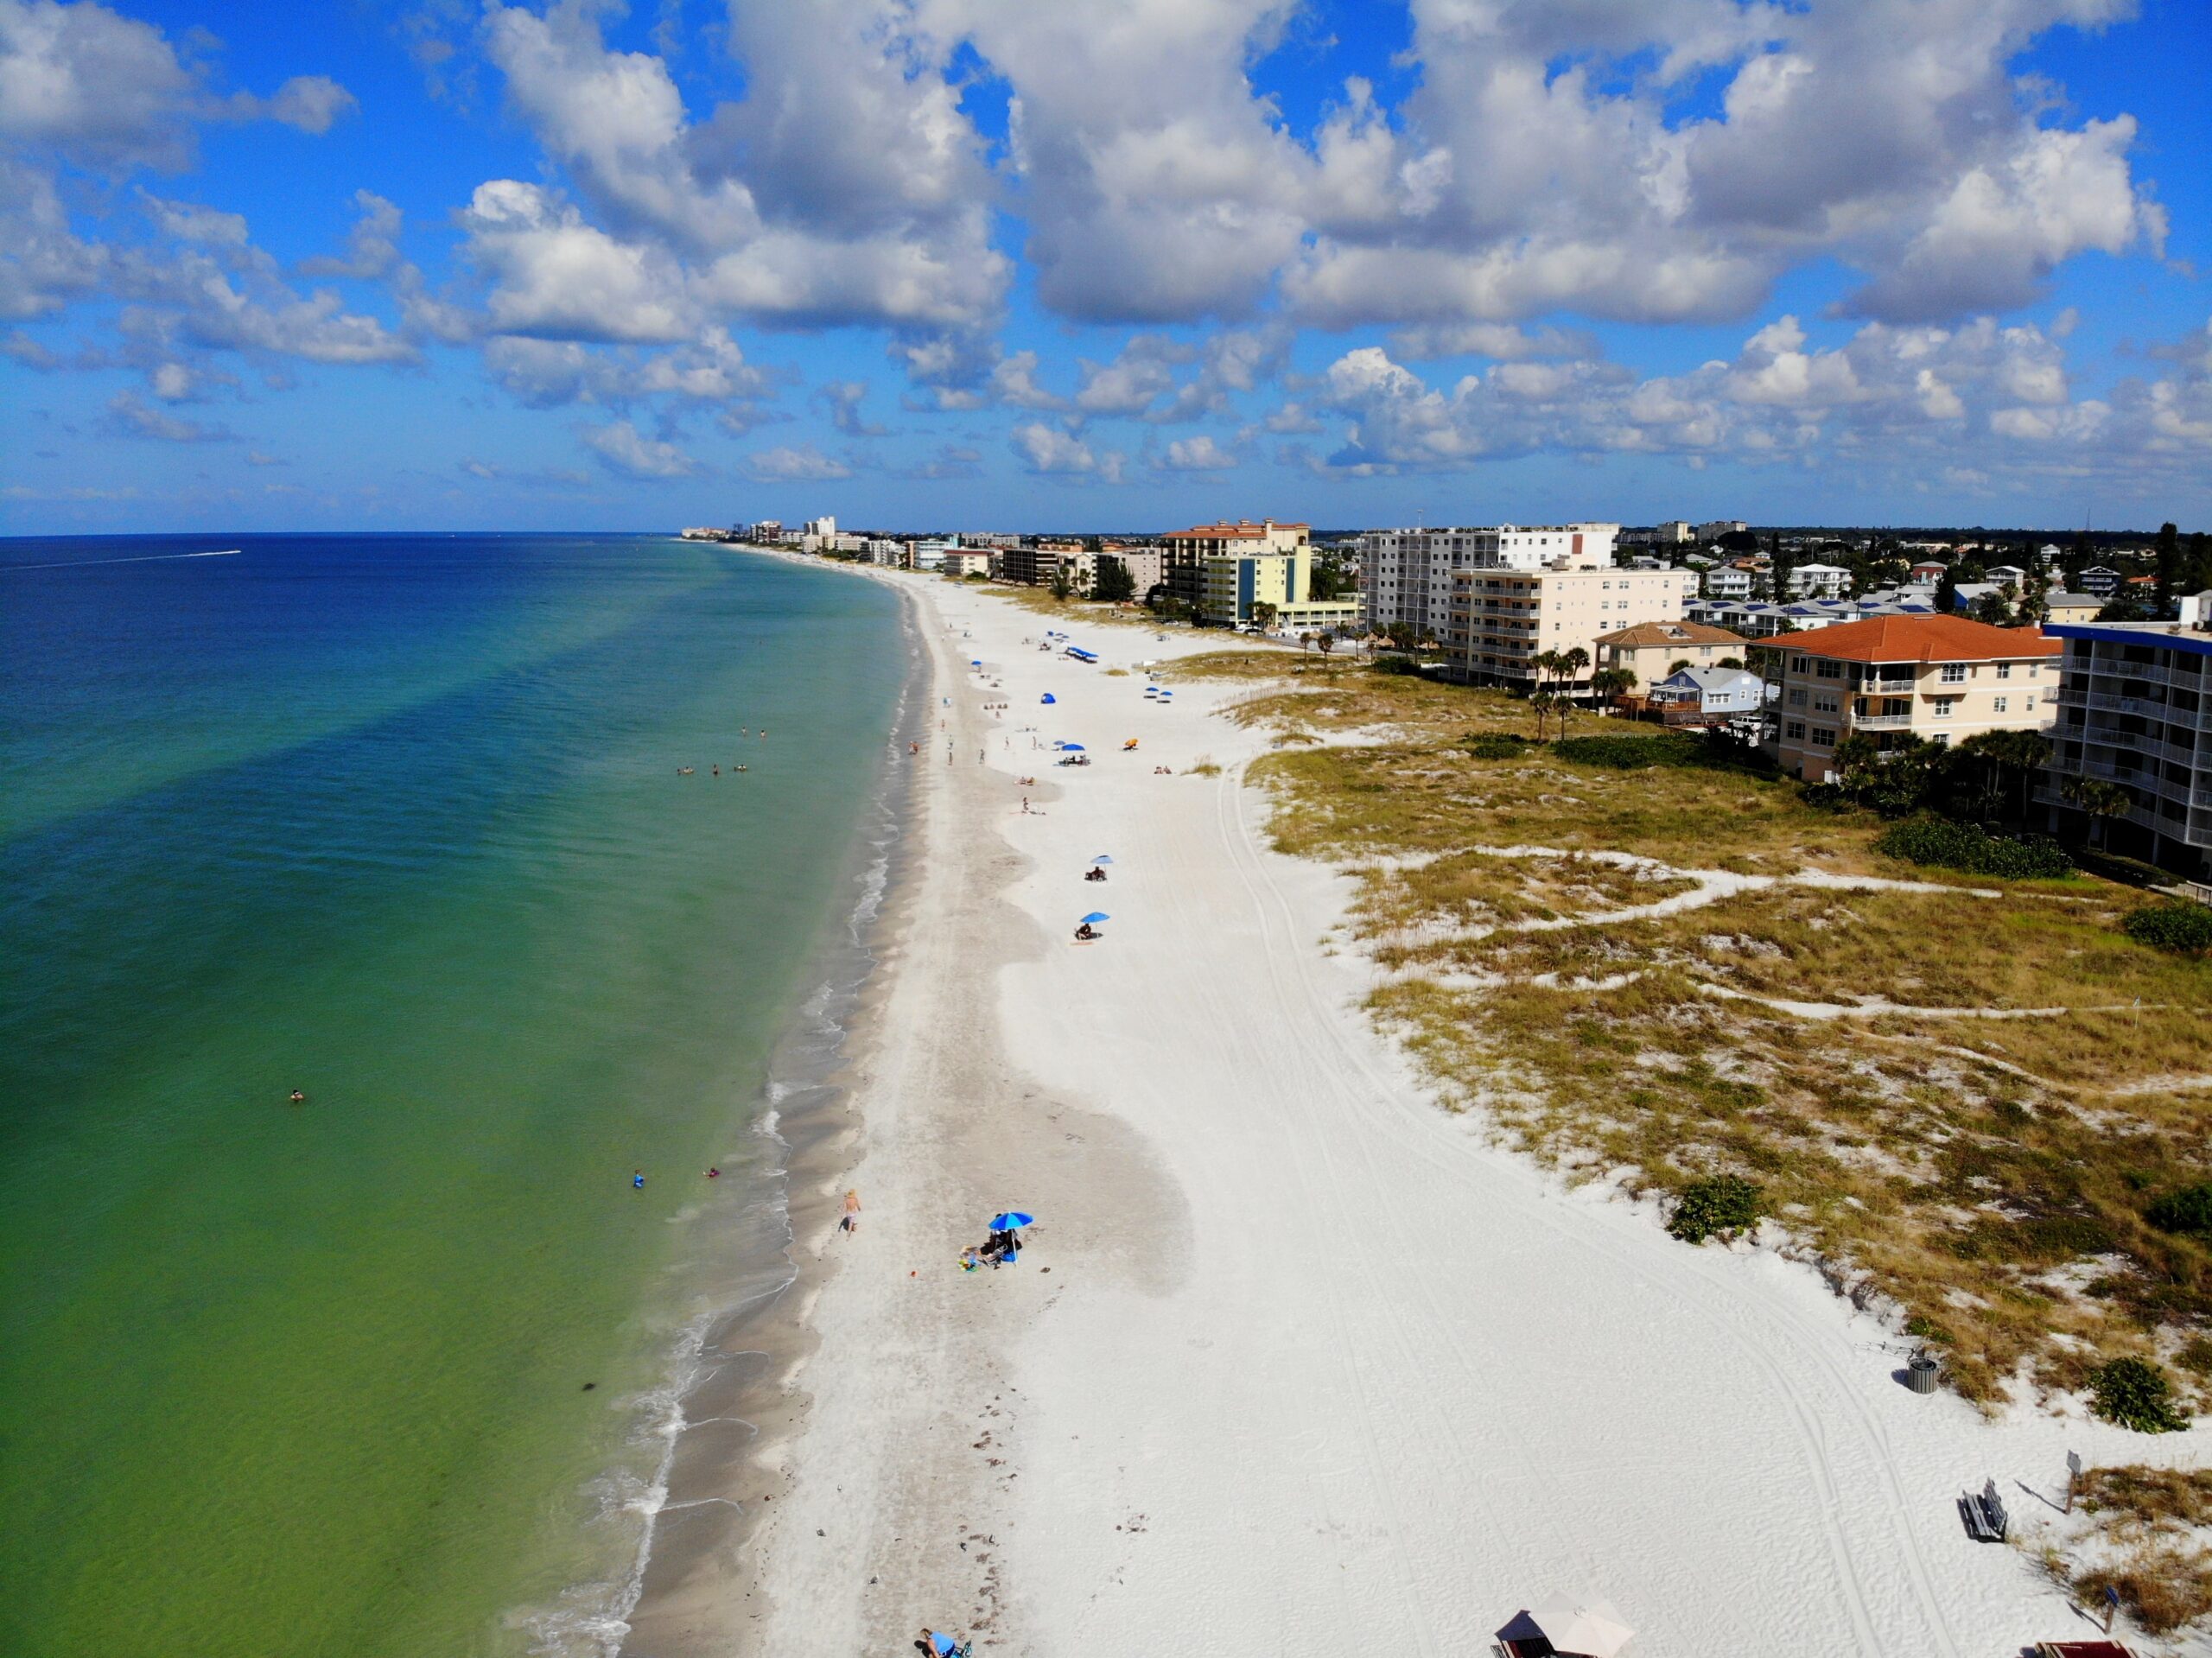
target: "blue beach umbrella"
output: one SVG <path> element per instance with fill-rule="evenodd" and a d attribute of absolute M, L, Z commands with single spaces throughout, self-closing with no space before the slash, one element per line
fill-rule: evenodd
<path fill-rule="evenodd" d="M 1092 912 L 1080 918 L 1083 924 L 1089 924 L 1105 922 L 1110 919 L 1109 916 L 1103 912 Z"/>
<path fill-rule="evenodd" d="M 1056 698 L 1052 694 L 1046 693 L 1040 699 L 1042 704 L 1049 705 L 1056 703 Z"/>
<path fill-rule="evenodd" d="M 989 1229 L 995 1231 L 1016 1230 L 1035 1223 L 1034 1215 L 1021 1211 L 1007 1211 L 994 1217 L 989 1223 Z"/>
<path fill-rule="evenodd" d="M 1110 865 L 1115 861 L 1109 854 L 1098 854 L 1092 860 L 1093 865 Z"/>
<path fill-rule="evenodd" d="M 1064 742 L 1059 746 L 1064 751 L 1075 752 L 1084 752 L 1084 746 L 1079 743 Z"/>

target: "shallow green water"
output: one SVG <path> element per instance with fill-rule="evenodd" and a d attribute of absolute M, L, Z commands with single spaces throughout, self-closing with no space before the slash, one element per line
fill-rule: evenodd
<path fill-rule="evenodd" d="M 744 1127 L 825 918 L 849 904 L 851 828 L 869 804 L 904 672 L 893 600 L 871 584 L 704 547 L 623 538 L 384 537 L 5 544 L 0 562 L 0 1651 L 13 1655 L 444 1655 L 517 1647 L 512 1614 L 619 1566 L 626 1534 L 590 1520 L 610 1477 L 651 1459 L 624 1401 L 663 1378 L 696 1209 L 759 1200 L 702 1172 L 718 1159 L 752 1179 Z M 213 547 L 238 556 L 34 571 L 7 567 Z"/>

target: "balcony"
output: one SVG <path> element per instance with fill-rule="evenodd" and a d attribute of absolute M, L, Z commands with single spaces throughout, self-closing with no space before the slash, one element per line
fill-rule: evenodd
<path fill-rule="evenodd" d="M 1853 729 L 1869 731 L 1909 730 L 1912 724 L 1912 716 L 1909 715 L 1879 715 L 1850 716 L 1849 723 Z"/>
<path fill-rule="evenodd" d="M 2167 710 L 2164 702 L 2094 691 L 2088 697 L 2088 706 L 2097 709 L 2152 717 L 2164 717 Z"/>
<path fill-rule="evenodd" d="M 2054 688 L 2049 694 L 2049 700 L 2055 704 L 2071 706 L 2088 706 L 2090 700 L 2090 694 L 2081 685 L 2067 683 Z"/>

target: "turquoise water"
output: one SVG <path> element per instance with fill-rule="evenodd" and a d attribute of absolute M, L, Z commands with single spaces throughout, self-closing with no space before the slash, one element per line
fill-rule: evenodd
<path fill-rule="evenodd" d="M 0 1652 L 44 1655 L 441 1655 L 521 1650 L 518 1612 L 622 1569 L 635 1534 L 594 1516 L 652 1471 L 634 1401 L 665 1380 L 673 1332 L 697 1300 L 701 1228 L 764 1200 L 769 1161 L 751 1134 L 769 1053 L 829 922 L 851 905 L 853 829 L 871 810 L 906 671 L 894 599 L 870 582 L 710 547 L 629 537 L 383 537 L 0 543 Z M 91 562 L 236 546 L 232 557 Z"/>

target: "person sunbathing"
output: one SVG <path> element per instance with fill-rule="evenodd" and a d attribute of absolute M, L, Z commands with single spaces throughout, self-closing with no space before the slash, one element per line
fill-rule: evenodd
<path fill-rule="evenodd" d="M 1091 881 L 1105 881 L 1108 878 L 1106 872 L 1102 868 L 1095 867 L 1086 873 L 1084 880 Z"/>
<path fill-rule="evenodd" d="M 1078 925 L 1075 931 L 1074 937 L 1080 942 L 1093 941 L 1100 936 L 1088 922 Z"/>

